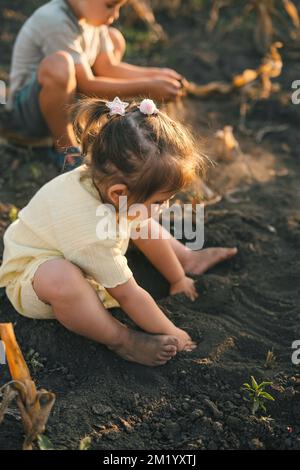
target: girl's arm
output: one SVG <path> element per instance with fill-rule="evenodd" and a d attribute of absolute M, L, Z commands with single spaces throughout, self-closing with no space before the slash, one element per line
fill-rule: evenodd
<path fill-rule="evenodd" d="M 143 75 L 141 76 L 133 74 L 132 78 L 119 76 L 116 78 L 115 74 L 107 72 L 107 76 L 95 76 L 89 65 L 79 64 L 75 65 L 76 73 L 77 87 L 80 92 L 88 96 L 99 96 L 111 99 L 118 95 L 121 98 L 143 95 L 149 95 L 154 99 L 174 99 L 182 94 L 181 84 L 177 80 L 164 76 L 154 76 L 152 77 Z"/>
<path fill-rule="evenodd" d="M 124 78 L 128 79 L 147 78 L 152 78 L 155 76 L 163 76 L 170 79 L 177 80 L 181 80 L 183 77 L 174 70 L 168 68 L 154 67 L 147 67 L 139 66 L 117 61 L 113 53 L 103 53 L 98 56 L 94 65 L 93 66 L 93 71 L 96 76 L 108 76 L 114 78 Z"/>
<path fill-rule="evenodd" d="M 164 334 L 174 334 L 178 329 L 167 317 L 158 306 L 150 294 L 140 287 L 132 277 L 130 280 L 125 283 L 114 288 L 105 288 L 119 303 L 121 307 L 138 326 L 149 333 Z"/>

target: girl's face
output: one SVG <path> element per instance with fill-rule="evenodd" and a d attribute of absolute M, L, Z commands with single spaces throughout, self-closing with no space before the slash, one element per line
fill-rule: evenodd
<path fill-rule="evenodd" d="M 110 25 L 119 18 L 120 9 L 128 0 L 78 0 L 78 7 L 83 19 L 89 24 L 93 26 Z M 75 1 L 69 0 L 70 5 Z"/>
<path fill-rule="evenodd" d="M 127 185 L 121 184 L 116 184 L 108 188 L 107 193 L 105 197 L 101 196 L 101 200 L 114 205 L 114 206 L 118 213 L 126 216 L 130 220 L 141 221 L 156 215 L 164 208 L 169 207 L 169 201 L 174 196 L 174 192 L 163 192 L 159 191 L 155 193 L 143 203 L 138 203 L 132 198 L 128 192 Z"/>
<path fill-rule="evenodd" d="M 164 208 L 169 207 L 169 203 L 170 199 L 174 196 L 174 193 L 167 192 L 157 192 L 142 204 L 145 208 L 145 211 L 139 216 L 138 217 L 139 220 L 143 220 L 147 218 L 149 218 L 156 215 L 164 209 Z M 146 215 L 147 212 L 147 217 Z"/>

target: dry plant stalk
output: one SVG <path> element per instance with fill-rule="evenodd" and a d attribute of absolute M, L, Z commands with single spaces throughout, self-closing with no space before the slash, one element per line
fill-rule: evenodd
<path fill-rule="evenodd" d="M 278 49 L 283 47 L 283 44 L 280 42 L 276 42 L 270 46 L 270 51 L 264 58 L 261 65 L 257 70 L 258 76 L 260 77 L 262 86 L 261 94 L 260 98 L 268 98 L 272 91 L 272 85 L 271 78 L 276 78 L 281 74 L 282 68 L 282 60 L 280 55 Z"/>
<path fill-rule="evenodd" d="M 224 7 L 229 5 L 230 1 L 231 0 L 213 0 L 213 2 L 210 13 L 210 17 L 208 22 L 206 26 L 206 28 L 208 32 L 212 32 L 214 29 L 219 19 L 220 9 Z"/>
<path fill-rule="evenodd" d="M 279 2 L 272 0 L 253 0 L 248 11 L 252 10 L 256 12 L 258 21 L 254 34 L 254 39 L 258 49 L 268 50 L 272 42 L 275 30 L 273 23 L 273 18 L 276 16 L 280 18 L 281 14 L 278 6 Z M 291 20 L 293 25 L 296 29 L 300 29 L 300 20 L 297 8 L 292 0 L 281 0 L 284 8 Z M 245 11 L 247 11 L 247 6 Z"/>
<path fill-rule="evenodd" d="M 198 97 L 205 97 L 215 93 L 223 94 L 223 95 L 227 94 L 231 92 L 233 88 L 232 84 L 224 82 L 218 81 L 209 83 L 205 85 L 198 85 L 192 82 L 185 80 L 184 85 L 184 90 L 189 94 Z"/>
<path fill-rule="evenodd" d="M 224 28 L 223 32 L 232 30 L 235 25 L 239 25 L 243 18 L 247 18 L 250 13 L 254 12 L 257 20 L 254 26 L 254 41 L 258 49 L 263 52 L 269 49 L 276 31 L 274 23 L 274 18 L 277 17 L 282 21 L 284 18 L 280 10 L 280 4 L 279 0 L 250 0 L 245 7 L 241 16 L 236 16 L 230 25 Z M 210 15 L 206 28 L 208 32 L 212 32 L 218 22 L 220 9 L 223 7 L 233 6 L 234 4 L 232 0 L 213 0 Z M 290 0 L 281 0 L 281 4 L 289 17 L 295 30 L 300 30 L 300 15 L 294 1 Z"/>
<path fill-rule="evenodd" d="M 274 9 L 273 0 L 255 0 L 253 3 L 253 7 L 256 12 L 257 16 L 257 25 L 254 33 L 254 37 L 256 45 L 259 49 L 266 50 L 269 46 L 271 44 L 274 32 L 273 25 L 272 17 L 274 13 Z"/>
<path fill-rule="evenodd" d="M 2 387 L 4 390 L 4 396 L 0 406 L 0 425 L 4 417 L 5 412 L 12 400 L 16 399 L 16 402 L 20 412 L 25 433 L 25 439 L 23 445 L 23 450 L 31 450 L 33 441 L 41 434 L 45 431 L 45 427 L 50 413 L 55 401 L 55 394 L 42 389 L 38 392 L 34 382 L 31 378 L 30 373 L 19 346 L 16 339 L 12 323 L 0 323 L 0 337 L 5 344 L 7 361 L 12 379 L 12 381 Z"/>
<path fill-rule="evenodd" d="M 232 160 L 237 154 L 241 153 L 239 143 L 235 137 L 233 133 L 233 127 L 228 125 L 221 130 L 218 130 L 215 134 L 216 139 L 216 143 L 215 154 L 218 159 L 225 160 Z"/>
<path fill-rule="evenodd" d="M 276 42 L 271 45 L 270 50 L 263 59 L 261 65 L 256 70 L 252 69 L 247 69 L 240 74 L 233 77 L 231 83 L 221 82 L 212 82 L 205 85 L 198 85 L 185 79 L 183 81 L 183 87 L 187 94 L 198 97 L 205 97 L 215 93 L 224 94 L 228 94 L 236 89 L 240 89 L 254 82 L 259 78 L 261 80 L 259 93 L 255 92 L 255 96 L 262 98 L 268 98 L 273 90 L 274 85 L 272 84 L 271 79 L 280 76 L 282 69 L 282 60 L 278 50 L 279 48 L 283 47 L 282 43 Z"/>
<path fill-rule="evenodd" d="M 282 0 L 284 8 L 291 19 L 294 26 L 294 27 L 299 28 L 300 28 L 300 19 L 298 11 L 296 7 L 292 1 L 290 0 Z"/>
<path fill-rule="evenodd" d="M 152 31 L 154 32 L 158 39 L 162 40 L 166 40 L 167 36 L 161 25 L 157 22 L 154 14 L 153 10 L 147 0 L 130 0 L 130 4 L 137 15 L 141 19 L 146 22 Z"/>

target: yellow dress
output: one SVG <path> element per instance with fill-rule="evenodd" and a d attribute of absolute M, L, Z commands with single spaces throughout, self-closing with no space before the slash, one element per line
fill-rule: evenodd
<path fill-rule="evenodd" d="M 13 306 L 20 314 L 33 318 L 54 318 L 52 308 L 40 300 L 33 289 L 32 282 L 35 273 L 39 266 L 47 260 L 56 259 L 66 259 L 73 263 L 80 268 L 88 281 L 95 290 L 106 309 L 119 306 L 118 302 L 107 292 L 106 288 L 113 288 L 128 281 L 134 275 L 128 266 L 125 254 L 128 247 L 130 236 L 130 222 L 125 236 L 108 238 L 106 227 L 114 227 L 115 215 L 112 207 L 107 208 L 99 198 L 99 194 L 89 178 L 83 178 L 84 165 L 74 170 L 56 177 L 41 188 L 24 208 L 19 213 L 18 219 L 9 226 L 4 235 L 4 248 L 3 261 L 0 267 L 0 287 L 6 287 L 6 293 Z"/>

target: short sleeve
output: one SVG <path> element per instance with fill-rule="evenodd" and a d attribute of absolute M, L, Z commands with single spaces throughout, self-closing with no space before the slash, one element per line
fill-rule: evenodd
<path fill-rule="evenodd" d="M 101 286 L 108 288 L 112 288 L 125 283 L 134 275 L 128 266 L 126 257 L 122 253 L 120 247 L 112 240 L 104 240 L 87 246 L 75 252 L 69 257 L 70 261 L 74 263 L 84 271 L 88 275 L 97 281 Z"/>
<path fill-rule="evenodd" d="M 62 50 L 70 54 L 73 59 L 75 64 L 81 63 L 85 61 L 85 54 L 82 48 L 80 37 L 76 36 L 71 30 L 69 31 L 53 32 L 45 37 L 42 48 L 43 50 L 43 55 L 47 56 L 60 50 Z"/>
<path fill-rule="evenodd" d="M 100 48 L 99 52 L 104 53 L 108 53 L 113 52 L 114 48 L 114 46 L 110 36 L 109 33 L 108 27 L 104 25 L 100 29 L 99 36 L 100 34 Z"/>

